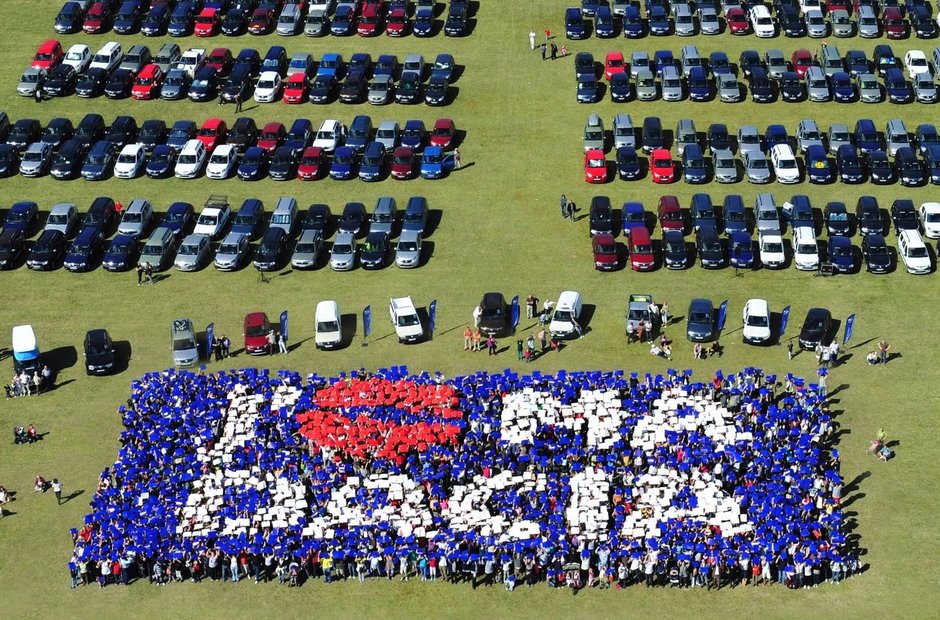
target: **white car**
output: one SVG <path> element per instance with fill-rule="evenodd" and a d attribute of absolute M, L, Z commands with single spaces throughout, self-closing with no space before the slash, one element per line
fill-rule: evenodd
<path fill-rule="evenodd" d="M 86 45 L 82 44 L 74 44 L 67 51 L 63 59 L 63 64 L 71 65 L 75 69 L 76 73 L 82 73 L 89 67 L 92 59 L 90 48 Z"/>
<path fill-rule="evenodd" d="M 940 203 L 936 202 L 928 202 L 922 204 L 920 208 L 919 213 L 924 235 L 929 238 L 940 238 Z"/>
<path fill-rule="evenodd" d="M 763 299 L 752 298 L 747 301 L 743 310 L 743 339 L 745 343 L 754 344 L 770 343 L 771 339 L 771 317 L 768 302 Z"/>
<path fill-rule="evenodd" d="M 777 144 L 772 148 L 771 155 L 771 159 L 775 174 L 779 183 L 790 184 L 799 182 L 800 178 L 800 173 L 798 163 L 791 147 L 787 144 Z"/>
<path fill-rule="evenodd" d="M 231 174 L 237 164 L 238 154 L 236 147 L 234 145 L 224 144 L 216 147 L 212 153 L 209 159 L 206 170 L 206 176 L 211 179 L 227 179 Z"/>
<path fill-rule="evenodd" d="M 902 230 L 898 236 L 898 253 L 904 264 L 908 273 L 917 274 L 928 274 L 931 270 L 931 260 L 928 250 L 917 230 Z"/>
<path fill-rule="evenodd" d="M 231 217 L 231 209 L 227 206 L 222 207 L 204 207 L 197 220 L 192 234 L 205 235 L 212 239 L 217 238 L 226 227 Z"/>
<path fill-rule="evenodd" d="M 144 146 L 140 144 L 134 143 L 125 145 L 120 152 L 114 166 L 114 174 L 117 178 L 130 179 L 137 177 L 146 163 L 146 150 Z"/>
<path fill-rule="evenodd" d="M 774 37 L 776 33 L 776 29 L 774 20 L 771 16 L 768 8 L 762 4 L 758 4 L 751 7 L 749 11 L 749 19 L 752 25 L 755 35 L 760 38 L 770 38 Z"/>
<path fill-rule="evenodd" d="M 781 235 L 777 234 L 765 234 L 761 233 L 759 236 L 759 254 L 761 263 L 765 268 L 778 269 L 783 267 L 785 263 L 785 251 L 783 241 Z"/>
<path fill-rule="evenodd" d="M 254 100 L 260 103 L 272 102 L 276 100 L 280 94 L 282 87 L 282 79 L 280 75 L 277 71 L 264 71 L 259 77 L 255 87 Z"/>
<path fill-rule="evenodd" d="M 320 126 L 313 141 L 312 146 L 322 148 L 326 153 L 330 153 L 334 152 L 336 148 L 344 143 L 346 132 L 345 126 L 337 120 L 328 119 L 323 121 Z"/>
<path fill-rule="evenodd" d="M 792 239 L 794 255 L 794 261 L 795 267 L 799 270 L 815 270 L 819 268 L 819 250 L 813 229 L 807 226 L 802 226 L 794 229 Z"/>
<path fill-rule="evenodd" d="M 913 49 L 906 52 L 904 59 L 905 68 L 909 78 L 913 80 L 917 74 L 926 74 L 929 76 L 931 71 L 927 58 L 924 52 L 920 50 Z"/>
<path fill-rule="evenodd" d="M 207 157 L 207 151 L 205 146 L 199 139 L 190 139 L 184 145 L 178 156 L 174 171 L 174 175 L 178 178 L 185 179 L 197 177 L 206 161 Z"/>

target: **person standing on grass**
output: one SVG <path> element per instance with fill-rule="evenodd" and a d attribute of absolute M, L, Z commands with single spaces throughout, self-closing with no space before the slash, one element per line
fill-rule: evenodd
<path fill-rule="evenodd" d="M 530 31 L 529 36 L 530 49 L 534 51 L 535 49 L 536 34 L 533 29 L 533 31 Z"/>
<path fill-rule="evenodd" d="M 546 60 L 547 56 L 547 45 L 543 42 L 540 46 L 541 56 L 543 61 Z M 41 101 L 41 99 L 37 99 L 37 101 Z"/>
<path fill-rule="evenodd" d="M 454 169 L 461 169 L 461 155 L 459 149 L 455 148 L 453 153 L 454 161 Z"/>
<path fill-rule="evenodd" d="M 139 261 L 136 267 L 137 278 L 137 282 L 138 286 L 142 284 L 144 270 L 142 265 Z"/>
<path fill-rule="evenodd" d="M 558 48 L 554 41 L 550 43 L 550 57 L 552 61 L 556 60 L 558 52 Z"/>
<path fill-rule="evenodd" d="M 567 208 L 567 216 L 573 224 L 576 220 L 575 219 L 576 206 L 574 201 L 568 201 Z"/>
<path fill-rule="evenodd" d="M 888 360 L 888 353 L 890 349 L 890 345 L 884 338 L 878 342 L 879 358 L 881 363 L 886 364 Z"/>
<path fill-rule="evenodd" d="M 523 361 L 524 349 L 523 339 L 518 339 L 516 344 L 517 348 L 517 357 L 519 361 Z"/>
<path fill-rule="evenodd" d="M 543 328 L 538 332 L 537 337 L 540 343 L 540 348 L 543 353 L 547 347 L 547 339 L 546 332 L 544 328 Z"/>
<path fill-rule="evenodd" d="M 567 209 L 568 205 L 568 201 L 566 195 L 562 193 L 560 201 L 561 215 L 563 219 L 568 218 L 568 211 Z"/>
<path fill-rule="evenodd" d="M 531 319 L 535 318 L 536 311 L 538 299 L 533 295 L 529 294 L 526 299 L 526 304 L 527 318 Z"/>
<path fill-rule="evenodd" d="M 471 329 L 468 325 L 464 333 L 464 351 L 471 350 L 472 344 L 473 333 Z"/>
<path fill-rule="evenodd" d="M 235 114 L 243 112 L 242 111 L 243 97 L 243 93 L 241 92 L 236 94 L 235 103 L 236 103 Z"/>
<path fill-rule="evenodd" d="M 487 346 L 489 355 L 497 355 L 497 343 L 495 337 L 491 334 L 487 339 Z"/>
<path fill-rule="evenodd" d="M 287 354 L 288 352 L 285 339 L 284 338 L 283 333 L 279 331 L 277 334 L 277 342 L 279 350 L 279 353 L 283 354 Z"/>
<path fill-rule="evenodd" d="M 53 491 L 57 501 L 57 505 L 61 505 L 61 501 L 62 485 L 58 479 L 54 478 L 51 485 Z"/>

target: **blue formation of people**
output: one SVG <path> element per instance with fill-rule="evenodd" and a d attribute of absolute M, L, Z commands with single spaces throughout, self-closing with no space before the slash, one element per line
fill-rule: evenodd
<path fill-rule="evenodd" d="M 401 366 L 328 377 L 251 369 L 212 373 L 165 370 L 133 381 L 131 398 L 119 410 L 124 427 L 115 465 L 103 471 L 83 526 L 72 531 L 75 549 L 69 564 L 73 586 L 123 584 L 140 579 L 156 582 L 249 579 L 298 586 L 312 579 L 415 579 L 502 585 L 508 590 L 523 585 L 626 587 L 633 584 L 714 587 L 779 583 L 792 587 L 814 587 L 826 581 L 838 582 L 859 570 L 856 542 L 847 537 L 841 502 L 843 485 L 829 407 L 815 385 L 787 374 L 785 382 L 754 367 L 695 383 L 689 370 L 653 376 L 619 371 L 521 375 L 477 373 L 449 379 L 424 373 L 413 375 Z M 395 459 L 315 445 L 302 434 L 299 418 L 317 420 L 318 394 L 342 384 L 363 395 L 394 382 L 450 388 L 461 415 L 442 421 L 460 428 L 453 441 L 416 442 Z M 528 388 L 569 404 L 588 391 L 614 392 L 625 413 L 616 432 L 626 439 L 666 390 L 701 397 L 726 409 L 740 439 L 731 446 L 718 446 L 703 427 L 671 430 L 648 451 L 624 439 L 604 448 L 585 439 L 584 429 L 539 422 L 531 441 L 509 442 L 501 437 L 503 399 Z M 640 535 L 622 526 L 641 506 L 631 490 L 645 473 L 663 468 L 709 475 L 740 507 L 750 526 L 729 531 L 692 516 L 664 519 Z M 387 520 L 355 524 L 329 522 L 338 490 L 351 481 L 391 477 L 412 481 L 431 527 L 399 527 Z M 527 539 L 484 528 L 455 527 L 449 520 L 448 501 L 455 488 L 500 472 L 542 481 L 538 488 L 497 490 L 475 509 L 538 526 Z M 566 522 L 572 478 L 581 472 L 596 472 L 610 482 L 600 535 L 590 535 Z M 197 482 L 235 469 L 261 472 L 261 483 L 234 485 L 221 490 L 208 530 L 195 528 L 186 510 L 197 491 L 211 493 Z M 210 457 L 224 441 L 233 396 L 255 397 L 258 405 L 246 438 L 220 458 Z M 353 401 L 335 409 L 353 423 L 359 418 L 378 418 L 389 424 L 413 422 L 421 415 L 401 403 L 370 408 Z M 302 488 L 301 498 L 288 494 L 295 516 L 288 521 L 258 519 L 275 501 L 275 489 Z M 401 501 L 389 493 L 357 488 L 353 498 L 367 514 Z M 682 485 L 669 495 L 674 508 L 690 504 L 690 489 Z M 274 398 L 287 385 L 298 394 L 288 407 Z M 312 530 L 314 523 L 328 523 L 328 531 Z M 242 522 L 257 527 L 227 527 Z"/>

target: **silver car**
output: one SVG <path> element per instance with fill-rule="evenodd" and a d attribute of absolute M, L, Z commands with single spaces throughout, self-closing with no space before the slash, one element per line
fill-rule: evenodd
<path fill-rule="evenodd" d="M 828 32 L 828 25 L 825 20 L 821 11 L 817 9 L 812 9 L 804 13 L 804 22 L 805 20 L 808 35 L 813 38 L 821 38 L 827 36 Z"/>
<path fill-rule="evenodd" d="M 292 267 L 299 269 L 311 269 L 315 267 L 319 261 L 323 246 L 323 239 L 322 232 L 318 230 L 306 230 L 301 235 L 295 247 L 291 260 Z"/>
<path fill-rule="evenodd" d="M 718 75 L 718 93 L 720 101 L 728 103 L 735 103 L 741 101 L 742 97 L 740 85 L 735 76 L 730 73 L 723 73 Z"/>
<path fill-rule="evenodd" d="M 614 117 L 612 128 L 614 143 L 614 148 L 618 149 L 623 146 L 636 147 L 636 132 L 632 121 L 632 117 L 628 114 L 619 114 Z"/>
<path fill-rule="evenodd" d="M 774 198 L 772 194 L 766 193 L 757 194 L 755 201 L 754 215 L 755 213 L 755 226 L 758 231 L 765 234 L 781 234 L 781 227 L 779 211 Z"/>
<path fill-rule="evenodd" d="M 396 246 L 395 255 L 395 264 L 400 268 L 411 268 L 419 266 L 421 258 L 422 244 L 422 239 L 421 232 L 410 230 L 408 231 L 403 231 Z"/>
<path fill-rule="evenodd" d="M 737 162 L 731 151 L 727 149 L 721 149 L 713 153 L 713 160 L 715 180 L 721 183 L 736 183 L 739 179 Z"/>
<path fill-rule="evenodd" d="M 45 79 L 47 73 L 45 69 L 41 69 L 33 67 L 28 67 L 21 76 L 17 86 L 17 93 L 23 96 L 34 96 L 37 87 L 40 81 Z"/>
<path fill-rule="evenodd" d="M 766 52 L 764 59 L 768 75 L 773 79 L 779 79 L 784 72 L 788 71 L 788 66 L 787 61 L 782 51 L 778 49 L 771 49 Z"/>
<path fill-rule="evenodd" d="M 631 53 L 630 62 L 630 74 L 632 78 L 636 79 L 641 71 L 646 70 L 651 71 L 651 61 L 648 53 L 644 51 L 635 51 Z"/>
<path fill-rule="evenodd" d="M 118 233 L 125 234 L 132 234 L 142 238 L 150 227 L 153 219 L 153 211 L 151 203 L 145 199 L 134 199 L 124 211 L 118 229 Z"/>
<path fill-rule="evenodd" d="M 674 29 L 675 36 L 694 36 L 696 32 L 695 21 L 694 15 L 688 3 L 677 3 L 672 6 Z"/>
<path fill-rule="evenodd" d="M 584 128 L 583 141 L 584 151 L 586 152 L 592 149 L 599 149 L 606 152 L 606 141 L 604 125 L 602 119 L 596 114 L 591 114 L 588 119 Z"/>
<path fill-rule="evenodd" d="M 678 69 L 673 66 L 668 66 L 663 69 L 661 79 L 662 97 L 664 101 L 681 101 L 683 97 L 683 90 L 682 79 Z"/>
<path fill-rule="evenodd" d="M 766 156 L 762 151 L 748 150 L 742 152 L 743 163 L 746 176 L 750 183 L 759 184 L 769 183 L 771 179 L 770 166 Z"/>
<path fill-rule="evenodd" d="M 937 99 L 937 90 L 934 81 L 929 73 L 917 73 L 913 80 L 913 87 L 915 96 L 918 102 L 923 103 L 934 103 Z"/>
<path fill-rule="evenodd" d="M 356 260 L 357 244 L 353 233 L 346 232 L 337 233 L 337 235 L 330 252 L 329 267 L 335 271 L 345 271 L 352 270 L 355 266 Z"/>
<path fill-rule="evenodd" d="M 854 35 L 854 27 L 853 23 L 850 19 L 848 12 L 842 9 L 838 9 L 830 12 L 830 22 L 834 36 L 842 38 Z"/>
<path fill-rule="evenodd" d="M 750 125 L 744 125 L 738 128 L 737 137 L 737 144 L 738 151 L 742 154 L 747 151 L 761 151 L 761 138 L 756 126 Z"/>
<path fill-rule="evenodd" d="M 304 27 L 304 34 L 309 37 L 317 37 L 325 35 L 329 30 L 329 23 L 326 11 L 322 9 L 312 9 L 307 16 Z"/>
<path fill-rule="evenodd" d="M 831 95 L 829 82 L 822 68 L 815 66 L 808 67 L 805 77 L 807 86 L 808 98 L 810 101 L 821 102 L 829 101 Z"/>
<path fill-rule="evenodd" d="M 46 142 L 38 141 L 29 145 L 21 158 L 19 171 L 22 176 L 31 177 L 37 177 L 43 175 L 47 170 L 51 164 L 53 152 L 53 148 L 51 144 Z"/>
<path fill-rule="evenodd" d="M 721 29 L 721 23 L 716 12 L 711 7 L 704 7 L 699 10 L 699 28 L 702 35 L 716 35 L 720 33 Z"/>
<path fill-rule="evenodd" d="M 375 105 L 382 105 L 389 102 L 392 91 L 394 85 L 394 81 L 390 75 L 380 75 L 373 78 L 368 91 L 368 103 Z"/>
<path fill-rule="evenodd" d="M 206 262 L 211 248 L 210 241 L 207 235 L 191 234 L 185 237 L 178 250 L 174 264 L 177 269 L 181 271 L 196 271 Z"/>
<path fill-rule="evenodd" d="M 637 73 L 635 86 L 637 99 L 643 101 L 654 101 L 658 96 L 658 86 L 654 74 L 649 69 L 642 69 Z"/>
<path fill-rule="evenodd" d="M 859 74 L 854 77 L 856 90 L 859 92 L 859 98 L 861 102 L 870 103 L 880 103 L 883 99 L 882 89 L 880 83 L 874 75 L 870 74 Z"/>
<path fill-rule="evenodd" d="M 238 269 L 246 260 L 250 249 L 250 237 L 247 233 L 231 232 L 222 240 L 215 257 L 214 266 L 221 271 L 233 271 Z"/>
<path fill-rule="evenodd" d="M 828 138 L 829 152 L 833 154 L 837 153 L 839 147 L 845 144 L 851 144 L 851 135 L 848 126 L 844 124 L 831 124 L 828 134 Z"/>
<path fill-rule="evenodd" d="M 382 121 L 379 125 L 376 132 L 375 140 L 383 144 L 387 152 L 392 152 L 397 145 L 399 138 L 399 125 L 397 121 Z"/>
<path fill-rule="evenodd" d="M 880 27 L 879 22 L 872 7 L 866 5 L 862 5 L 858 7 L 857 17 L 858 33 L 861 38 L 876 38 L 880 36 Z"/>
<path fill-rule="evenodd" d="M 174 365 L 179 366 L 190 366 L 194 364 L 199 360 L 198 343 L 193 325 L 191 320 L 187 318 L 180 318 L 172 321 L 170 330 L 171 338 L 171 347 Z"/>

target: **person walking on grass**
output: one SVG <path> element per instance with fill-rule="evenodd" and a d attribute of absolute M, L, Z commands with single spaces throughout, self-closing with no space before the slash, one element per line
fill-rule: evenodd
<path fill-rule="evenodd" d="M 470 327 L 468 325 L 464 333 L 464 352 L 472 349 L 472 343 L 473 333 Z"/>
<path fill-rule="evenodd" d="M 57 478 L 54 478 L 52 482 L 51 487 L 53 491 L 57 501 L 57 505 L 61 505 L 62 485 Z"/>

